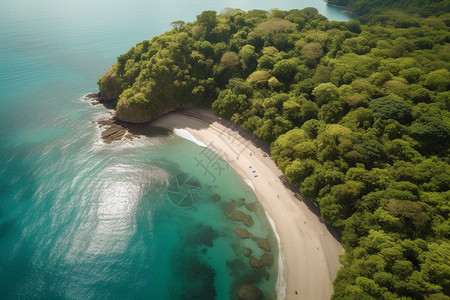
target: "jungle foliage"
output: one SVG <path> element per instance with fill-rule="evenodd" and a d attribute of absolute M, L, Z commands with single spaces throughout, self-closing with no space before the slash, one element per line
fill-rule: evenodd
<path fill-rule="evenodd" d="M 173 102 L 192 103 L 213 108 L 218 115 L 231 120 L 271 146 L 271 155 L 290 182 L 299 186 L 300 194 L 318 203 L 325 221 L 341 230 L 345 253 L 341 257 L 342 267 L 334 283 L 334 299 L 450 299 L 450 172 L 449 159 L 450 133 L 450 27 L 450 13 L 427 17 L 396 12 L 375 17 L 365 25 L 356 20 L 347 22 L 329 21 L 313 8 L 287 11 L 273 10 L 269 11 L 228 9 L 219 14 L 213 11 L 204 11 L 193 23 L 173 22 L 174 29 L 149 41 L 143 41 L 119 57 L 114 68 L 123 97 L 150 107 L 163 106 Z M 343 2 L 358 4 L 375 1 L 349 1 Z"/>

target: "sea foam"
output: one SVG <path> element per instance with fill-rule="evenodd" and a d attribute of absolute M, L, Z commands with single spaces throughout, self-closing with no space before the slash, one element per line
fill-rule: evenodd
<path fill-rule="evenodd" d="M 202 147 L 208 147 L 204 143 L 196 139 L 190 132 L 185 129 L 174 129 L 173 131 L 175 135 L 190 141 Z"/>
<path fill-rule="evenodd" d="M 243 180 L 245 181 L 247 185 L 251 187 L 254 192 L 255 190 L 255 188 L 253 184 L 250 179 L 246 178 Z"/>
<path fill-rule="evenodd" d="M 286 297 L 286 283 L 285 264 L 285 260 L 284 255 L 281 248 L 281 243 L 279 235 L 277 231 L 276 230 L 276 226 L 274 221 L 269 215 L 266 210 L 265 212 L 266 216 L 273 230 L 273 231 L 278 243 L 278 275 L 276 285 L 277 299 L 285 299 Z"/>

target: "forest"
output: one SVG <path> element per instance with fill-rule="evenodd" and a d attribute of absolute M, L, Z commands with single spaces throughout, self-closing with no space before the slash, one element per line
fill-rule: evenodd
<path fill-rule="evenodd" d="M 410 14 L 417 14 L 423 17 L 433 16 L 438 16 L 450 12 L 450 1 L 446 0 L 327 0 L 326 2 L 332 5 L 340 6 L 358 16 L 360 20 L 364 20 L 365 22 L 374 21 L 380 13 L 386 12 L 388 10 L 399 9 Z"/>
<path fill-rule="evenodd" d="M 450 128 L 450 13 L 436 13 L 431 7 L 425 15 L 404 11 L 388 10 L 346 22 L 329 21 L 314 8 L 285 11 L 274 9 L 269 11 L 226 9 L 219 14 L 214 11 L 203 11 L 193 23 L 172 22 L 173 29 L 150 40 L 139 43 L 117 59 L 117 63 L 98 81 L 103 100 L 118 99 L 117 116 L 125 121 L 144 122 L 185 104 L 212 107 L 215 113 L 236 123 L 242 128 L 268 144 L 274 160 L 290 182 L 297 186 L 301 195 L 318 203 L 325 222 L 340 229 L 345 253 L 339 258 L 343 266 L 335 278 L 333 299 L 450 299 L 450 168 L 449 164 Z M 342 0 L 335 4 L 365 6 L 366 1 Z M 448 1 L 429 1 L 431 6 L 444 5 Z"/>

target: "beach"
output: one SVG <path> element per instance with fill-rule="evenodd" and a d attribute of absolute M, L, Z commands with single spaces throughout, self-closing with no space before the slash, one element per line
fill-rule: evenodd
<path fill-rule="evenodd" d="M 338 256 L 343 253 L 343 247 L 336 238 L 332 235 L 323 222 L 292 188 L 283 179 L 283 175 L 271 158 L 266 146 L 233 124 L 214 115 L 211 110 L 191 108 L 168 114 L 153 122 L 152 125 L 165 128 L 179 133 L 187 131 L 197 140 L 213 150 L 220 156 L 253 188 L 269 219 L 273 221 L 274 229 L 279 237 L 282 266 L 279 271 L 279 285 L 286 285 L 285 291 L 280 291 L 279 297 L 289 299 L 330 299 L 333 289 L 333 281 L 341 266 L 338 260 Z"/>

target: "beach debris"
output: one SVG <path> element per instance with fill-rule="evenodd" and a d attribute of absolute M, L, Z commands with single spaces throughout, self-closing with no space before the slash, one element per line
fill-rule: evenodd
<path fill-rule="evenodd" d="M 253 258 L 250 261 L 250 265 L 254 268 L 260 268 L 266 266 L 272 266 L 274 263 L 274 259 L 273 254 L 265 253 L 263 253 L 259 259 Z"/>
<path fill-rule="evenodd" d="M 263 296 L 263 294 L 261 290 L 257 287 L 252 285 L 247 284 L 243 286 L 237 291 L 237 296 L 239 300 L 254 300 L 261 299 Z"/>

